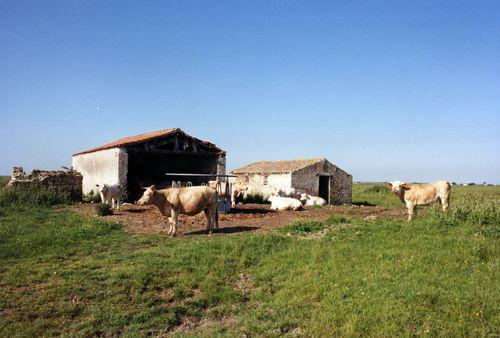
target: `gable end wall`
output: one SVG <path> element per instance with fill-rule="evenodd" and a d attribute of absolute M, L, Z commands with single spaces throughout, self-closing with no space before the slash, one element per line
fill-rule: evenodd
<path fill-rule="evenodd" d="M 73 169 L 81 173 L 83 177 L 82 188 L 84 194 L 88 194 L 92 192 L 96 193 L 97 189 L 96 184 L 120 184 L 122 189 L 126 189 L 127 177 L 128 156 L 125 150 L 121 148 L 114 148 L 73 156 L 72 161 Z"/>

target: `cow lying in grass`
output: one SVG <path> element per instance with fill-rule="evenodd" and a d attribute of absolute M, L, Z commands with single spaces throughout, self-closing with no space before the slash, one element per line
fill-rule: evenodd
<path fill-rule="evenodd" d="M 302 203 L 297 199 L 286 197 L 282 197 L 274 195 L 271 195 L 268 199 L 269 202 L 271 202 L 271 210 L 279 210 L 277 211 L 291 210 L 296 211 L 301 209 L 302 207 Z"/>
<path fill-rule="evenodd" d="M 300 200 L 304 206 L 324 206 L 327 204 L 326 200 L 322 198 L 317 196 L 313 196 L 305 193 L 302 193 L 300 196 Z"/>
<path fill-rule="evenodd" d="M 442 210 L 445 211 L 449 208 L 451 187 L 447 181 L 438 181 L 428 184 L 410 184 L 398 181 L 387 182 L 388 188 L 397 195 L 408 211 L 408 221 L 412 220 L 417 205 L 427 205 L 439 200 L 442 206 Z"/>
<path fill-rule="evenodd" d="M 99 191 L 101 198 L 101 202 L 105 204 L 111 203 L 113 209 L 114 208 L 119 209 L 119 204 L 120 186 L 118 185 L 111 185 L 105 184 L 101 185 L 97 184 L 96 186 L 99 190 Z"/>
<path fill-rule="evenodd" d="M 213 227 L 218 228 L 218 210 L 217 212 L 218 198 L 217 193 L 215 189 L 207 186 L 196 186 L 181 188 L 173 188 L 158 190 L 152 185 L 146 189 L 142 197 L 138 202 L 138 205 L 155 204 L 163 215 L 167 217 L 171 217 L 172 221 L 167 232 L 172 236 L 176 236 L 178 215 L 183 214 L 192 216 L 204 211 L 207 222 L 207 233 L 213 232 Z"/>

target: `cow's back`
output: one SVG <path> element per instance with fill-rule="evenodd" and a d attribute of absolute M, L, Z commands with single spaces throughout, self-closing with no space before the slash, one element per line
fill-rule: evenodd
<path fill-rule="evenodd" d="M 408 184 L 411 188 L 405 192 L 404 198 L 406 202 L 412 202 L 418 205 L 422 205 L 429 204 L 435 201 L 439 198 L 443 199 L 449 196 L 450 184 L 446 181 L 436 181 L 436 182 L 425 184 Z"/>
<path fill-rule="evenodd" d="M 196 214 L 208 208 L 212 208 L 217 206 L 217 193 L 215 189 L 211 187 L 207 186 L 195 186 L 191 187 L 180 188 L 178 193 L 179 205 L 182 211 L 188 214 Z"/>

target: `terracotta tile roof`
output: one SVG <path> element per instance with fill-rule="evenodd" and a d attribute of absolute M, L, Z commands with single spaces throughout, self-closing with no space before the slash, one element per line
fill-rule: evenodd
<path fill-rule="evenodd" d="M 250 173 L 254 174 L 263 173 L 267 174 L 276 173 L 286 173 L 293 172 L 325 160 L 326 159 L 322 157 L 320 158 L 304 159 L 290 160 L 268 161 L 259 161 L 251 163 L 243 167 L 236 169 L 231 172 L 234 174 L 248 174 Z"/>
<path fill-rule="evenodd" d="M 196 141 L 200 143 L 217 152 L 221 152 L 222 150 L 213 144 L 209 142 L 200 140 L 185 133 L 179 128 L 173 128 L 138 135 L 122 138 L 116 141 L 83 151 L 73 154 L 73 156 L 90 153 L 102 150 L 133 145 L 142 143 L 150 141 L 167 136 L 173 134 L 178 133 Z"/>

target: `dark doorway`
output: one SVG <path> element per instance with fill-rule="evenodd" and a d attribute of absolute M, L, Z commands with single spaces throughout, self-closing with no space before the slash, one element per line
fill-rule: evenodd
<path fill-rule="evenodd" d="M 328 202 L 329 202 L 329 188 L 330 176 L 319 176 L 319 188 L 318 195 L 324 199 Z"/>
<path fill-rule="evenodd" d="M 207 178 L 193 177 L 186 178 L 180 177 L 169 177 L 164 174 L 169 173 L 217 174 L 217 155 L 213 154 L 186 154 L 182 153 L 174 154 L 166 154 L 143 151 L 129 151 L 127 179 L 128 200 L 133 201 L 137 200 L 143 193 L 142 187 L 148 186 L 154 183 L 159 189 L 171 187 L 171 181 L 181 181 L 183 187 L 188 180 L 194 185 L 199 185 L 207 180 Z"/>

